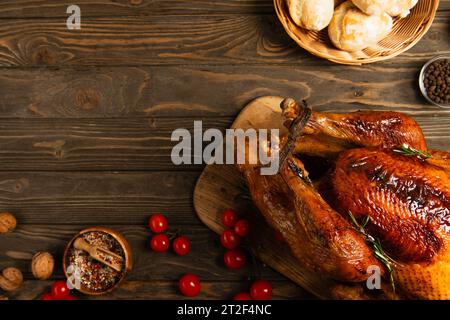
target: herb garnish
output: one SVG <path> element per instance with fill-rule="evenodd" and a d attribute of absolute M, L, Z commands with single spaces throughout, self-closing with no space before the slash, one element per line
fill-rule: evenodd
<path fill-rule="evenodd" d="M 394 294 L 395 292 L 394 271 L 392 265 L 392 260 L 384 251 L 379 240 L 374 238 L 374 237 L 367 233 L 365 229 L 370 221 L 370 217 L 366 215 L 361 225 L 358 221 L 349 210 L 349 216 L 356 230 L 357 231 L 364 236 L 366 241 L 372 245 L 374 252 L 375 257 L 383 264 L 389 273 L 390 284 L 391 284 Z"/>
<path fill-rule="evenodd" d="M 418 150 L 412 147 L 407 144 L 403 144 L 399 149 L 395 149 L 392 151 L 408 156 L 415 156 L 422 160 L 425 160 L 432 157 L 432 156 L 429 152 L 425 151 Z"/>

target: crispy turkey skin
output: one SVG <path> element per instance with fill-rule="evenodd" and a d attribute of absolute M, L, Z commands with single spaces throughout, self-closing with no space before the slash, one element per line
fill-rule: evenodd
<path fill-rule="evenodd" d="M 450 270 L 448 245 L 450 236 L 450 170 L 438 164 L 447 158 L 444 152 L 432 154 L 433 162 L 414 156 L 407 156 L 388 149 L 376 148 L 358 148 L 342 152 L 336 161 L 336 165 L 331 177 L 336 206 L 341 213 L 351 212 L 357 217 L 369 216 L 371 223 L 367 226 L 370 233 L 380 239 L 384 248 L 395 261 L 398 281 L 411 293 L 422 298 L 450 298 L 449 274 Z M 430 280 L 422 280 L 424 273 L 431 273 L 425 277 Z"/>
<path fill-rule="evenodd" d="M 360 221 L 368 217 L 367 233 L 379 240 L 390 259 L 396 284 L 405 297 L 431 299 L 450 299 L 450 253 L 449 249 L 450 229 L 450 154 L 444 151 L 428 150 L 420 126 L 409 116 L 396 112 L 357 112 L 341 114 L 310 112 L 306 106 L 291 99 L 284 99 L 280 106 L 290 133 L 284 140 L 280 171 L 277 175 L 270 177 L 258 175 L 260 171 L 249 165 L 238 166 L 246 180 L 255 203 L 267 221 L 283 235 L 299 262 L 332 278 L 343 281 L 355 282 L 367 280 L 367 268 L 377 264 L 383 271 L 383 264 L 375 258 L 373 249 L 348 219 L 350 213 Z M 316 181 L 310 181 L 308 169 L 301 160 L 302 156 L 319 157 L 333 165 Z M 402 152 L 401 146 L 406 146 L 418 152 L 409 154 Z"/>

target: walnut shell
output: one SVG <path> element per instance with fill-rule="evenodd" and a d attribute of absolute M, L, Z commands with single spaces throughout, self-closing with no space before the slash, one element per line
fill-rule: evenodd
<path fill-rule="evenodd" d="M 3 270 L 1 275 L 0 276 L 0 288 L 4 290 L 5 291 L 13 291 L 17 289 L 22 285 L 23 281 L 23 277 L 22 273 L 19 269 L 12 267 L 10 267 Z"/>
<path fill-rule="evenodd" d="M 32 269 L 32 273 L 35 278 L 41 280 L 46 280 L 50 278 L 53 273 L 54 267 L 54 259 L 52 255 L 50 253 L 46 252 L 38 252 L 33 256 L 31 265 Z"/>
<path fill-rule="evenodd" d="M 8 212 L 4 212 L 0 213 L 0 233 L 4 233 L 9 232 L 16 228 L 17 224 L 16 218 L 10 213 Z"/>

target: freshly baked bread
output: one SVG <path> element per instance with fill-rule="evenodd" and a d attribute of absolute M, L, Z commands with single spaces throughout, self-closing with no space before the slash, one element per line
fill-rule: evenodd
<path fill-rule="evenodd" d="M 386 12 L 379 15 L 367 15 L 359 10 L 351 1 L 346 1 L 336 8 L 328 29 L 329 36 L 334 45 L 339 49 L 351 52 L 361 50 L 375 44 L 387 35 L 392 29 L 393 24 L 392 19 Z"/>
<path fill-rule="evenodd" d="M 345 1 L 347 0 L 334 0 L 334 6 L 337 7 L 338 6 Z"/>
<path fill-rule="evenodd" d="M 310 30 L 318 31 L 323 29 L 328 26 L 330 22 L 333 15 L 334 5 L 334 0 L 287 0 L 287 3 L 289 10 L 290 15 L 295 24 L 303 28 Z"/>
<path fill-rule="evenodd" d="M 360 10 L 367 14 L 372 15 L 376 14 L 377 15 L 381 14 L 385 12 L 394 17 L 396 16 L 405 17 L 409 14 L 411 8 L 412 8 L 417 4 L 418 0 L 351 0 Z"/>
<path fill-rule="evenodd" d="M 395 0 L 352 0 L 353 3 L 363 12 L 369 15 L 380 15 L 387 11 L 394 6 L 394 2 L 398 2 Z"/>
<path fill-rule="evenodd" d="M 388 14 L 394 17 L 396 16 L 405 17 L 409 15 L 411 9 L 417 4 L 418 0 L 395 0 L 393 4 L 387 11 Z"/>

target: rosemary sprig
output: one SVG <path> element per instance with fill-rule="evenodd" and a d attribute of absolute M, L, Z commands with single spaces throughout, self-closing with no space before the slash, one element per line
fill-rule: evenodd
<path fill-rule="evenodd" d="M 412 147 L 407 144 L 404 144 L 400 146 L 400 147 L 393 150 L 395 152 L 400 153 L 407 156 L 413 156 L 417 157 L 422 160 L 425 160 L 432 157 L 432 156 L 429 152 L 425 151 L 418 150 Z"/>
<path fill-rule="evenodd" d="M 360 225 L 356 219 L 353 214 L 349 210 L 349 216 L 356 230 L 357 231 L 364 236 L 366 241 L 372 245 L 374 252 L 375 257 L 384 265 L 386 269 L 389 273 L 389 278 L 394 294 L 395 292 L 394 271 L 392 265 L 392 259 L 386 254 L 381 245 L 380 241 L 369 234 L 367 232 L 365 229 L 370 221 L 370 216 L 365 216 L 363 221 Z"/>

